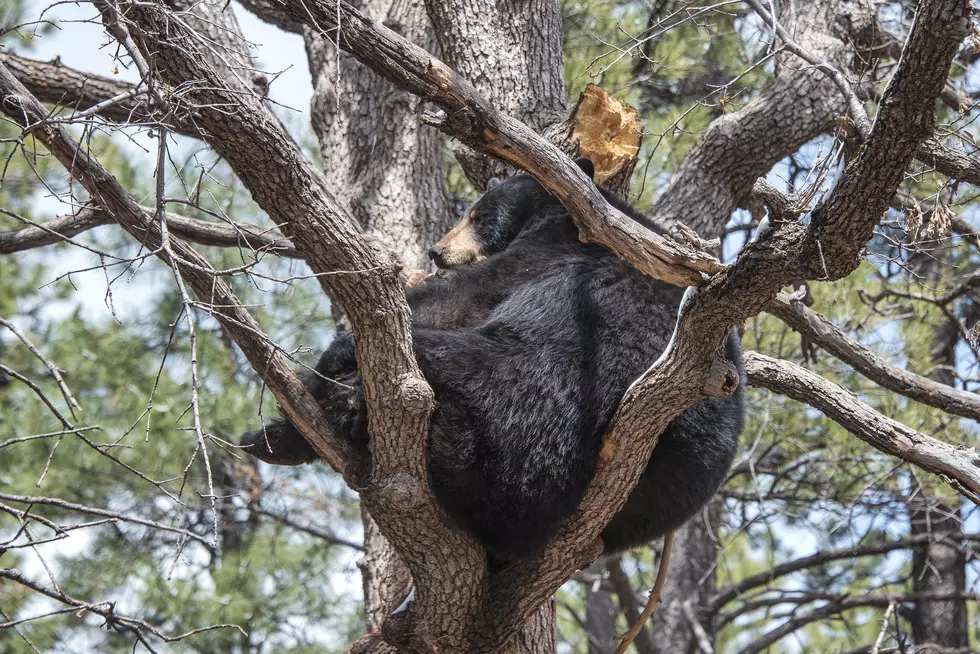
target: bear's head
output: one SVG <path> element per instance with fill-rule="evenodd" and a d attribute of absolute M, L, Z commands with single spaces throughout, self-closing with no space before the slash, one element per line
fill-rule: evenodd
<path fill-rule="evenodd" d="M 447 269 L 470 263 L 475 263 L 503 250 L 518 236 L 530 218 L 538 216 L 544 208 L 561 204 L 538 181 L 529 175 L 522 173 L 503 180 L 492 179 L 488 185 L 486 192 L 473 204 L 461 221 L 429 250 L 429 255 L 439 268 Z M 575 162 L 591 179 L 594 175 L 594 167 L 591 161 L 581 157 Z"/>

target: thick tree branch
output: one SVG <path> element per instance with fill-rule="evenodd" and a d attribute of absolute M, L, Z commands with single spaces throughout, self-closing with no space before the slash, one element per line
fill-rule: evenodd
<path fill-rule="evenodd" d="M 748 206 L 754 182 L 766 173 L 778 162 L 812 139 L 833 129 L 835 116 L 847 113 L 847 105 L 833 83 L 825 74 L 790 53 L 777 54 L 779 72 L 772 84 L 759 95 L 737 111 L 725 114 L 713 120 L 672 176 L 668 186 L 655 202 L 652 213 L 662 224 L 683 223 L 707 238 L 720 236 L 735 209 Z M 840 64 L 850 50 L 849 45 L 832 34 L 839 3 L 834 0 L 814 0 L 792 5 L 780 3 L 783 12 L 779 18 L 797 37 L 801 46 L 826 60 Z"/>
<path fill-rule="evenodd" d="M 319 172 L 305 157 L 258 98 L 234 80 L 219 76 L 199 43 L 201 36 L 188 29 L 177 15 L 160 6 L 136 2 L 118 2 L 119 7 L 157 76 L 173 88 L 182 85 L 182 99 L 195 107 L 195 116 L 206 141 L 228 162 L 256 200 L 297 247 L 315 274 L 348 270 L 349 274 L 319 275 L 322 286 L 343 305 L 355 329 L 358 365 L 368 409 L 368 428 L 372 453 L 370 481 L 350 479 L 361 492 L 361 498 L 388 538 L 399 543 L 401 553 L 413 570 L 427 573 L 416 577 L 419 622 L 412 637 L 424 642 L 431 638 L 443 639 L 439 647 L 461 646 L 462 630 L 475 610 L 484 566 L 482 552 L 471 538 L 449 525 L 428 486 L 427 441 L 429 419 L 433 405 L 432 392 L 420 374 L 412 348 L 409 312 L 392 253 L 380 251 L 360 235 L 352 218 L 333 195 Z M 451 595 L 460 599 L 453 607 L 440 600 Z M 290 10 L 311 18 L 299 5 L 290 3 Z M 332 4 L 328 14 L 334 17 L 337 7 Z M 348 36 L 352 29 L 345 23 L 343 33 Z M 461 597 L 460 586 L 472 590 Z"/>
<path fill-rule="evenodd" d="M 814 407 L 859 438 L 882 452 L 899 458 L 947 479 L 952 486 L 976 503 L 980 504 L 980 453 L 973 449 L 952 446 L 920 433 L 901 423 L 879 413 L 845 389 L 795 364 L 775 359 L 753 352 L 746 352 L 745 360 L 751 385 L 768 389 Z"/>
<path fill-rule="evenodd" d="M 185 240 L 204 245 L 227 247 L 239 247 L 255 251 L 266 250 L 286 258 L 302 258 L 290 241 L 273 229 L 246 223 L 231 222 L 224 224 L 196 219 L 168 212 L 166 218 L 168 229 L 174 235 Z M 67 240 L 78 234 L 99 226 L 117 223 L 108 212 L 99 208 L 86 207 L 73 214 L 67 214 L 42 224 L 32 225 L 22 229 L 0 232 L 0 255 L 8 254 L 49 245 Z M 143 207 L 147 221 L 154 217 L 155 209 Z"/>
<path fill-rule="evenodd" d="M 809 309 L 801 302 L 788 300 L 778 297 L 768 309 L 796 331 L 807 336 L 812 341 L 877 384 L 922 403 L 964 417 L 980 420 L 980 395 L 954 388 L 900 368 L 879 357 L 866 346 L 847 337 L 845 333 L 821 315 Z"/>
<path fill-rule="evenodd" d="M 933 167 L 939 172 L 952 178 L 969 183 L 975 186 L 980 186 L 980 160 L 964 152 L 945 145 L 938 137 L 933 136 L 922 141 L 919 145 L 916 157 L 924 163 Z"/>
<path fill-rule="evenodd" d="M 299 34 L 303 33 L 303 23 L 289 18 L 286 13 L 277 9 L 277 3 L 273 0 L 238 0 L 239 4 L 262 20 L 279 28 L 284 31 Z"/>
<path fill-rule="evenodd" d="M 45 63 L 8 53 L 0 53 L 0 60 L 27 89 L 42 102 L 67 107 L 77 112 L 88 111 L 97 106 L 96 115 L 117 123 L 156 126 L 163 123 L 170 131 L 199 139 L 200 134 L 189 113 L 177 113 L 166 117 L 148 103 L 146 87 L 78 71 L 62 64 L 59 60 Z"/>

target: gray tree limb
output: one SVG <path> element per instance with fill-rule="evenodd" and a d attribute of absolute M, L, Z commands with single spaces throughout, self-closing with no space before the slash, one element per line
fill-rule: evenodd
<path fill-rule="evenodd" d="M 975 449 L 952 446 L 916 431 L 901 423 L 879 413 L 845 389 L 795 364 L 765 356 L 755 352 L 747 352 L 745 358 L 750 385 L 768 389 L 814 407 L 862 440 L 883 452 L 914 464 L 946 479 L 960 492 L 980 505 L 980 454 Z"/>
<path fill-rule="evenodd" d="M 290 241 L 273 229 L 246 223 L 231 222 L 224 224 L 196 219 L 168 212 L 166 218 L 169 232 L 185 240 L 203 245 L 244 248 L 255 251 L 270 251 L 281 257 L 302 258 Z M 103 209 L 86 206 L 74 214 L 66 214 L 42 224 L 32 225 L 21 229 L 0 232 L 0 255 L 9 254 L 62 242 L 95 227 L 116 223 L 116 219 Z M 155 216 L 155 209 L 142 207 L 148 221 Z"/>
<path fill-rule="evenodd" d="M 884 360 L 862 344 L 849 338 L 844 332 L 825 318 L 799 302 L 777 298 L 768 310 L 796 331 L 807 336 L 815 343 L 878 385 L 920 402 L 960 416 L 980 420 L 980 395 L 952 387 L 900 368 Z"/>

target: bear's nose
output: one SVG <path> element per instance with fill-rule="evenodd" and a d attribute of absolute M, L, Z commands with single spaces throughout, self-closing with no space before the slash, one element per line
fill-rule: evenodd
<path fill-rule="evenodd" d="M 431 260 L 436 261 L 443 255 L 447 247 L 441 243 L 437 243 L 431 247 L 428 252 L 428 255 Z"/>

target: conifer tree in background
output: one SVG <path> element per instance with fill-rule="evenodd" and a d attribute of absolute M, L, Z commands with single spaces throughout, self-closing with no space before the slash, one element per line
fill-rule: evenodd
<path fill-rule="evenodd" d="M 977 34 L 963 21 L 932 25 L 927 18 L 962 16 L 971 2 L 854 2 L 510 1 L 306 2 L 308 14 L 278 0 L 128 2 L 103 0 L 84 6 L 124 65 L 139 71 L 142 56 L 149 75 L 137 89 L 111 75 L 32 59 L 33 35 L 67 40 L 77 26 L 22 0 L 0 0 L 1 64 L 60 120 L 157 222 L 162 178 L 172 242 L 192 241 L 277 347 L 272 353 L 302 371 L 330 341 L 336 320 L 362 327 L 325 255 L 293 236 L 276 211 L 296 199 L 268 197 L 240 161 L 264 171 L 260 138 L 282 128 L 250 119 L 273 112 L 299 137 L 297 166 L 312 159 L 341 200 L 339 208 L 312 204 L 295 220 L 355 221 L 370 245 L 391 252 L 408 269 L 426 266 L 425 252 L 490 178 L 514 169 L 480 152 L 494 149 L 462 127 L 436 84 L 421 103 L 407 58 L 371 57 L 384 50 L 345 12 L 339 35 L 326 21 L 352 7 L 448 64 L 494 107 L 574 154 L 595 147 L 568 137 L 577 98 L 593 83 L 636 108 L 646 128 L 629 185 L 630 201 L 669 228 L 677 241 L 732 262 L 768 213 L 770 224 L 837 225 L 820 239 L 823 270 L 800 266 L 777 280 L 785 292 L 745 318 L 742 343 L 750 351 L 750 413 L 735 466 L 715 500 L 676 534 L 663 602 L 632 646 L 639 654 L 828 652 L 961 654 L 980 651 L 977 549 L 980 545 L 976 453 L 960 448 L 936 466 L 934 442 L 967 448 L 978 444 L 978 265 Z M 374 636 L 412 581 L 438 587 L 440 570 L 420 564 L 410 522 L 384 512 L 383 488 L 359 497 L 326 462 L 292 469 L 267 466 L 235 451 L 237 436 L 273 414 L 285 383 L 255 366 L 254 345 L 220 319 L 227 305 L 200 295 L 187 269 L 117 226 L 126 220 L 93 196 L 77 170 L 72 181 L 43 128 L 24 134 L 22 117 L 7 101 L 0 135 L 0 494 L 0 652 L 325 652 L 393 650 Z M 438 652 L 437 642 L 465 642 L 472 651 L 610 653 L 644 604 L 658 567 L 660 542 L 615 558 L 552 572 L 556 598 L 510 612 L 489 600 L 469 615 L 463 609 L 483 572 L 460 576 L 458 594 L 429 600 L 407 648 Z M 274 76 L 260 74 L 262 55 L 241 38 L 237 18 L 248 12 L 303 40 L 314 92 L 307 119 L 300 120 L 263 95 Z M 858 220 L 833 222 L 848 194 L 865 181 L 864 209 L 886 201 L 857 266 L 839 263 L 835 239 Z M 219 83 L 174 77 L 196 68 L 159 35 L 160 20 L 211 68 L 236 99 L 234 108 L 199 101 Z M 913 153 L 896 188 L 875 177 L 897 154 L 874 168 L 863 162 L 890 140 L 894 152 L 908 139 Z M 960 43 L 950 65 L 908 33 L 916 28 Z M 761 261 L 778 249 L 763 231 L 755 251 Z M 507 131 L 471 107 L 484 134 Z M 742 305 L 751 305 L 761 276 L 747 279 Z M 948 69 L 948 81 L 932 98 L 924 90 Z M 520 145 L 507 141 L 514 163 L 528 165 Z M 843 403 L 838 386 L 853 392 L 865 408 Z M 935 118 L 912 119 L 913 107 L 935 109 Z M 219 127 L 242 117 L 244 127 L 225 135 Z M 435 620 L 440 605 L 454 620 Z"/>

